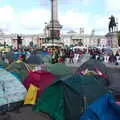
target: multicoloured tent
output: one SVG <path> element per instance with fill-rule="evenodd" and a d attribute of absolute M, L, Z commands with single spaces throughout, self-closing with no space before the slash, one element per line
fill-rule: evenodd
<path fill-rule="evenodd" d="M 33 109 L 38 112 L 42 112 L 46 113 L 54 119 L 57 120 L 79 120 L 81 114 L 83 113 L 87 106 L 88 105 L 90 104 L 101 96 L 105 94 L 106 92 L 106 90 L 103 85 L 100 81 L 96 80 L 96 78 L 92 76 L 91 77 L 86 76 L 75 75 L 71 76 L 68 76 L 66 77 L 56 81 L 43 92 L 45 93 L 41 95 L 39 100 L 35 107 Z"/>
<path fill-rule="evenodd" d="M 32 84 L 37 87 L 39 88 L 38 95 L 43 92 L 45 88 L 47 88 L 51 83 L 52 85 L 52 83 L 56 78 L 54 75 L 48 72 L 43 70 L 38 70 L 40 71 L 30 72 L 29 73 L 29 74 L 27 78 L 24 82 L 25 87 L 28 89 L 30 86 L 30 84 Z"/>
<path fill-rule="evenodd" d="M 14 104 L 16 104 L 18 102 L 23 101 L 25 96 L 27 92 L 25 88 L 19 80 L 13 75 L 9 72 L 8 72 L 5 70 L 0 68 L 0 112 L 8 111 L 9 110 L 15 106 Z"/>
<path fill-rule="evenodd" d="M 47 71 L 59 77 L 60 76 L 65 76 L 73 74 L 72 73 L 72 72 L 65 64 L 61 63 L 58 63 L 54 64 L 48 64 L 47 67 Z"/>

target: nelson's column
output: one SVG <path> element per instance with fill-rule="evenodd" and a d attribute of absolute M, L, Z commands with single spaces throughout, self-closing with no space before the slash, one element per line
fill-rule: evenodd
<path fill-rule="evenodd" d="M 51 2 L 51 19 L 49 25 L 47 27 L 48 31 L 48 35 L 51 39 L 54 44 L 54 40 L 55 42 L 58 38 L 59 40 L 60 35 L 60 31 L 62 28 L 62 27 L 59 22 L 58 17 L 58 3 L 57 2 L 59 1 L 55 0 L 50 0 Z"/>

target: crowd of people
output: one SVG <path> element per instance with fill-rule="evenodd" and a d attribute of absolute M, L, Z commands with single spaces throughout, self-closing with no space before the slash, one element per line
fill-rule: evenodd
<path fill-rule="evenodd" d="M 71 49 L 55 48 L 48 48 L 38 49 L 40 50 L 33 48 L 35 49 L 14 49 L 10 52 L 9 53 L 3 52 L 2 51 L 0 55 L 3 61 L 8 64 L 12 63 L 15 60 L 20 59 L 25 62 L 26 62 L 28 58 L 29 58 L 31 54 L 36 54 L 36 51 L 39 51 L 48 52 L 51 57 L 51 63 L 54 64 L 59 62 L 60 63 L 65 63 L 67 58 L 69 59 L 68 63 L 72 64 L 77 63 L 79 63 L 81 59 L 84 54 L 88 54 L 94 59 L 95 59 L 106 62 L 111 63 L 116 63 L 114 64 L 118 65 L 118 61 L 120 60 L 120 55 L 118 50 L 114 55 L 113 52 L 109 53 L 106 53 L 103 48 L 102 50 L 99 49 L 81 49 L 83 50 L 79 49 Z M 76 62 L 75 60 L 76 58 Z"/>
<path fill-rule="evenodd" d="M 73 51 L 75 50 L 70 49 L 52 48 L 45 48 L 43 49 L 38 49 L 40 50 L 36 49 L 14 49 L 10 52 L 9 53 L 3 52 L 1 52 L 0 56 L 1 56 L 3 61 L 6 63 L 10 64 L 11 63 L 15 60 L 20 59 L 25 62 L 26 62 L 26 61 L 30 56 L 32 54 L 37 54 L 37 50 L 38 51 L 48 52 L 51 56 L 51 63 L 54 64 L 59 62 L 60 63 L 65 63 L 67 57 L 68 59 L 69 57 L 69 63 L 70 63 L 74 64 L 74 60 L 73 60 L 76 55 L 80 58 L 80 56 L 81 56 L 85 53 L 85 49 L 84 51 L 78 50 L 80 49 Z M 78 58 L 78 63 L 79 61 L 79 60 Z"/>
<path fill-rule="evenodd" d="M 110 63 L 118 65 L 120 60 L 120 54 L 118 49 L 115 53 L 112 51 L 110 52 L 112 53 L 107 53 L 103 50 L 99 50 L 97 49 L 95 50 L 90 50 L 89 54 L 90 53 L 92 57 L 92 58 L 98 60 L 102 61 L 106 63 L 108 63 L 112 64 Z"/>

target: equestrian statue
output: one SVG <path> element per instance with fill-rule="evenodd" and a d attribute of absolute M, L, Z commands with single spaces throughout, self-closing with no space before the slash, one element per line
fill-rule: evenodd
<path fill-rule="evenodd" d="M 109 32 L 116 32 L 117 30 L 116 31 L 117 27 L 117 24 L 114 16 L 112 14 L 110 18 L 109 16 L 110 21 L 109 24 Z"/>

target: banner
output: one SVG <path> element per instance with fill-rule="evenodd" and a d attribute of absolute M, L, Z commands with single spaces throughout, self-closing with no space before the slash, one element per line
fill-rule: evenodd
<path fill-rule="evenodd" d="M 24 103 L 25 104 L 32 104 L 32 105 L 36 104 L 37 93 L 39 88 L 38 88 L 35 86 L 31 84 L 28 90 L 28 92 L 25 98 Z"/>

